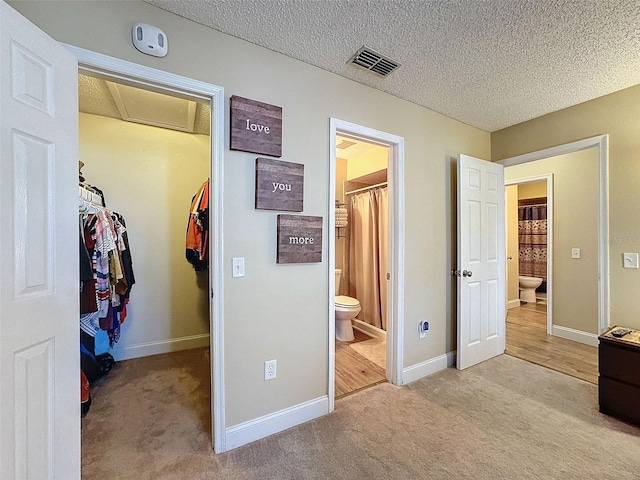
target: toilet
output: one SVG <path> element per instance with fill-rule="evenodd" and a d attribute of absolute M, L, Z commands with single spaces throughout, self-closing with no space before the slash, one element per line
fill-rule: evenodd
<path fill-rule="evenodd" d="M 520 301 L 531 303 L 536 303 L 536 297 L 535 293 L 536 289 L 540 286 L 543 280 L 542 278 L 536 277 L 519 276 Z"/>
<path fill-rule="evenodd" d="M 361 309 L 360 303 L 357 299 L 347 296 L 339 295 L 339 290 L 342 271 L 339 269 L 335 269 L 335 317 L 336 321 L 335 332 L 336 339 L 340 341 L 354 341 L 354 335 L 351 320 L 357 316 Z"/>

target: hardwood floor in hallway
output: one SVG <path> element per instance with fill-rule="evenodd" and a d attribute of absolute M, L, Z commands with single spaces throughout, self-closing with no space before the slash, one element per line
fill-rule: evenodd
<path fill-rule="evenodd" d="M 506 353 L 530 362 L 576 377 L 594 384 L 598 384 L 598 348 L 555 336 L 547 335 L 546 330 L 546 305 L 540 304 L 523 304 L 519 307 L 507 310 L 506 333 Z"/>

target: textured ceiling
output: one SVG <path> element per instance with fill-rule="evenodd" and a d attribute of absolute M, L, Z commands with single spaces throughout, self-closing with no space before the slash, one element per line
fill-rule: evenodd
<path fill-rule="evenodd" d="M 122 120 L 122 117 L 114 100 L 108 88 L 105 80 L 87 75 L 78 74 L 79 108 L 79 112 L 90 114 L 113 118 Z M 210 124 L 211 110 L 209 104 L 197 103 L 194 129 L 194 133 L 206 135 L 210 135 Z"/>
<path fill-rule="evenodd" d="M 487 131 L 493 131 L 632 86 L 640 84 L 640 0 L 324 0 L 144 0 L 170 12 L 426 107 Z M 403 65 L 386 79 L 346 63 L 363 44 Z"/>

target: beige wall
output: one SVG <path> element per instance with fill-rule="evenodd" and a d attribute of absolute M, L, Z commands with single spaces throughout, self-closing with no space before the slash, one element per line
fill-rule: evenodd
<path fill-rule="evenodd" d="M 334 205 L 329 205 L 329 118 L 333 117 L 405 137 L 405 243 L 406 253 L 404 323 L 404 368 L 438 357 L 455 348 L 454 313 L 455 292 L 451 279 L 454 211 L 455 157 L 461 152 L 485 159 L 490 157 L 490 134 L 416 105 L 238 39 L 214 31 L 141 2 L 16 2 L 10 3 L 58 41 L 225 87 L 226 102 L 232 93 L 283 107 L 283 160 L 305 163 L 305 193 L 303 214 L 322 216 L 333 214 Z M 255 154 L 224 149 L 224 275 L 226 422 L 230 427 L 328 394 L 328 278 L 327 233 L 322 264 L 276 265 L 276 213 L 254 210 Z M 131 43 L 131 26 L 138 20 L 163 28 L 169 38 L 169 54 L 161 60 L 137 52 Z M 231 257 L 246 257 L 246 277 L 231 278 Z M 278 379 L 267 382 L 263 381 L 264 360 L 278 360 Z M 421 319 L 431 321 L 427 338 L 419 339 L 416 326 Z M 227 117 L 225 143 L 230 134 Z"/>
<path fill-rule="evenodd" d="M 345 254 L 347 227 L 345 228 L 336 229 L 335 249 L 335 268 L 343 270 L 343 275 L 341 284 L 345 286 L 344 275 Z M 335 199 L 341 203 L 345 203 L 344 189 L 344 185 L 347 178 L 347 159 L 336 158 L 336 174 Z M 345 290 L 340 287 L 340 294 Z"/>
<path fill-rule="evenodd" d="M 389 148 L 387 147 L 376 145 L 372 145 L 366 152 L 348 160 L 347 167 L 347 179 L 349 180 L 356 179 L 374 172 L 388 169 L 389 159 Z"/>
<path fill-rule="evenodd" d="M 529 182 L 518 185 L 518 199 L 525 199 L 547 197 L 547 188 L 546 181 L 538 181 L 536 182 Z"/>
<path fill-rule="evenodd" d="M 610 324 L 640 328 L 640 303 L 636 301 L 640 288 L 640 269 L 623 269 L 622 256 L 623 252 L 640 252 L 640 199 L 640 85 L 539 118 L 492 134 L 492 159 L 497 160 L 602 134 L 609 134 L 609 212 L 610 284 Z"/>
<path fill-rule="evenodd" d="M 121 337 L 115 349 L 116 358 L 125 348 L 127 356 L 140 354 L 134 347 L 154 342 L 165 342 L 183 337 L 207 334 L 209 330 L 208 271 L 196 273 L 185 257 L 185 232 L 191 199 L 209 175 L 209 138 L 92 115 L 80 114 L 80 134 L 79 157 L 84 162 L 83 173 L 87 182 L 100 188 L 104 193 L 108 207 L 124 215 L 127 225 L 136 283 L 132 289 L 127 318 L 122 326 Z"/>
<path fill-rule="evenodd" d="M 513 166 L 505 168 L 505 180 L 513 180 L 551 173 L 553 177 L 553 235 L 552 306 L 553 324 L 589 333 L 598 333 L 598 182 L 597 149 L 592 148 L 583 151 Z M 572 248 L 581 248 L 581 259 L 573 259 L 571 254 Z"/>
<path fill-rule="evenodd" d="M 507 305 L 512 308 L 519 306 L 519 283 L 518 279 L 519 271 L 519 265 L 518 261 L 519 257 L 518 234 L 518 185 L 505 186 L 506 200 L 505 202 L 507 237 L 506 241 L 507 245 L 507 257 L 512 258 L 507 260 Z"/>

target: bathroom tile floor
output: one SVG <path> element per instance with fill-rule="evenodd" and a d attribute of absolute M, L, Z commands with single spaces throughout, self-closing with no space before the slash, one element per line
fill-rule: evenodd
<path fill-rule="evenodd" d="M 368 350 L 373 351 L 371 340 L 376 340 L 354 328 L 355 341 L 351 342 L 336 341 L 335 362 L 335 398 L 338 399 L 349 394 L 386 381 L 386 374 L 384 369 L 357 351 L 354 345 L 369 342 Z M 378 350 L 380 347 L 379 341 L 377 342 Z"/>

